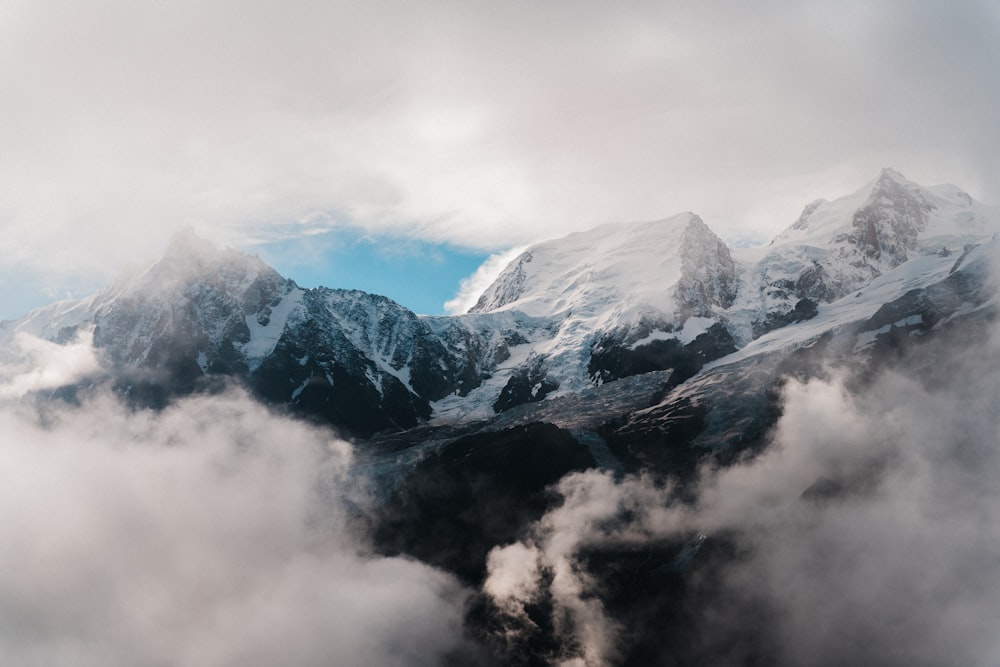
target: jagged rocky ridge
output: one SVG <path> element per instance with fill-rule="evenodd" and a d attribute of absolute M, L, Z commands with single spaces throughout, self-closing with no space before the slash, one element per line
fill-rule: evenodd
<path fill-rule="evenodd" d="M 998 313 L 993 275 L 1000 215 L 953 186 L 921 187 L 885 169 L 876 180 L 847 197 L 808 205 L 797 222 L 763 249 L 729 249 L 699 217 L 688 213 L 655 222 L 604 227 L 533 246 L 509 265 L 468 315 L 422 318 L 386 298 L 350 290 L 303 289 L 256 258 L 217 249 L 189 233 L 181 234 L 155 266 L 127 275 L 88 299 L 45 307 L 0 328 L 0 337 L 21 331 L 64 343 L 89 326 L 108 363 L 108 375 L 122 394 L 143 405 L 162 405 L 178 394 L 213 390 L 227 382 L 240 382 L 263 401 L 333 425 L 357 437 L 360 464 L 376 480 L 381 504 L 369 520 L 380 552 L 406 554 L 447 569 L 475 588 L 482 583 L 488 550 L 518 539 L 554 502 L 548 487 L 567 473 L 591 467 L 691 479 L 706 461 L 722 466 L 766 446 L 769 431 L 780 415 L 780 389 L 789 377 L 805 379 L 843 368 L 857 384 L 883 366 L 904 366 L 932 376 L 934 352 L 984 338 Z M 655 543 L 638 552 L 627 548 L 594 550 L 584 564 L 600 586 L 609 614 L 631 630 L 619 662 L 626 665 L 711 663 L 689 639 L 701 620 L 688 614 L 699 581 L 714 581 L 731 558 L 723 538 L 704 543 Z M 488 597 L 473 600 L 467 624 L 501 664 L 548 665 L 556 650 L 550 600 L 531 607 L 520 645 L 507 644 Z M 835 493 L 842 479 L 813 492 Z M 743 648 L 768 665 L 759 647 Z"/>
<path fill-rule="evenodd" d="M 901 295 L 861 295 L 874 281 L 927 264 L 925 282 L 934 281 L 969 245 L 987 241 L 998 226 L 996 212 L 953 186 L 923 187 L 886 168 L 875 181 L 845 198 L 808 204 L 798 221 L 763 249 L 731 249 L 694 213 L 647 223 L 609 225 L 529 247 L 503 271 L 466 316 L 420 317 L 384 297 L 349 290 L 301 288 L 254 257 L 216 248 L 187 231 L 175 239 L 161 260 L 145 271 L 129 274 L 87 299 L 45 307 L 3 327 L 6 332 L 22 331 L 63 342 L 81 327 L 94 327 L 94 344 L 103 350 L 121 391 L 137 401 L 160 405 L 172 395 L 210 388 L 229 378 L 243 382 L 260 398 L 364 437 L 431 424 L 442 425 L 486 420 L 521 405 L 572 396 L 588 388 L 655 371 L 668 371 L 664 392 L 685 382 L 709 363 L 751 353 L 765 341 L 780 340 L 786 349 L 807 345 L 817 332 L 791 324 L 816 318 L 819 331 L 865 320 L 865 312 Z M 834 311 L 841 319 L 824 325 Z"/>

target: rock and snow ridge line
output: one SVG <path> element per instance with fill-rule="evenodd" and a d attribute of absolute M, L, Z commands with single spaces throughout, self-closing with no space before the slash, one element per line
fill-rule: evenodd
<path fill-rule="evenodd" d="M 35 310 L 11 328 L 58 341 L 83 324 L 95 326 L 95 340 L 119 366 L 157 367 L 178 362 L 189 379 L 217 372 L 266 378 L 268 397 L 296 405 L 330 403 L 352 383 L 365 400 L 411 404 L 389 421 L 402 426 L 434 413 L 441 419 L 486 418 L 501 406 L 575 393 L 596 383 L 682 363 L 689 373 L 739 347 L 743 356 L 762 349 L 799 344 L 820 329 L 867 317 L 901 288 L 941 277 L 948 255 L 989 237 L 999 228 L 997 210 L 977 202 L 954 186 L 921 187 L 886 169 L 877 179 L 846 198 L 809 204 L 798 221 L 763 249 L 730 250 L 699 217 L 689 212 L 654 222 L 607 225 L 529 247 L 500 274 L 468 315 L 420 317 L 384 297 L 342 290 L 303 290 L 255 258 L 217 249 L 187 232 L 177 238 L 161 261 L 140 275 L 126 276 L 90 298 Z"/>
<path fill-rule="evenodd" d="M 829 202 L 820 200 L 807 205 L 798 221 L 763 248 L 730 250 L 696 215 L 688 213 L 649 223 L 609 225 L 532 246 L 508 266 L 482 296 L 472 312 L 495 312 L 518 309 L 559 319 L 558 334 L 537 354 L 563 391 L 575 391 L 592 379 L 582 370 L 587 352 L 609 335 L 626 347 L 633 348 L 658 341 L 685 341 L 689 318 L 694 318 L 702 332 L 714 323 L 723 326 L 741 348 L 772 330 L 814 316 L 819 307 L 850 295 L 914 259 L 938 253 L 943 257 L 989 238 L 1000 226 L 1000 214 L 952 185 L 925 188 L 886 168 L 876 179 L 850 195 Z"/>

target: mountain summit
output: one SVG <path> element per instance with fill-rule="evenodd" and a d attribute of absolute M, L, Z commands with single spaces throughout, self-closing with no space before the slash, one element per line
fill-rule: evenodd
<path fill-rule="evenodd" d="M 727 247 L 694 213 L 684 213 L 667 219 L 643 223 L 607 225 L 529 247 L 507 267 L 483 294 L 471 312 L 487 312 L 513 308 L 534 316 L 555 315 L 568 311 L 602 312 L 613 310 L 621 317 L 638 316 L 647 311 L 655 311 L 671 319 L 693 312 L 706 313 L 714 307 L 725 307 L 731 304 L 735 291 L 734 266 Z"/>
<path fill-rule="evenodd" d="M 216 248 L 188 229 L 175 236 L 163 258 L 142 272 L 126 275 L 90 298 L 40 308 L 5 329 L 65 342 L 82 326 L 94 327 L 94 344 L 103 350 L 123 393 L 159 405 L 173 396 L 233 379 L 244 383 L 260 398 L 364 436 L 428 422 L 450 423 L 492 419 L 498 413 L 579 393 L 618 380 L 662 372 L 664 388 L 680 385 L 708 364 L 772 344 L 799 345 L 829 328 L 866 319 L 905 286 L 916 289 L 944 279 L 966 246 L 987 240 L 1000 226 L 1000 214 L 953 186 L 923 187 L 886 168 L 874 181 L 846 197 L 809 204 L 799 219 L 764 249 L 729 249 L 699 216 L 689 212 L 653 222 L 610 224 L 531 246 L 504 269 L 469 314 L 447 317 L 420 317 L 387 298 L 351 290 L 303 289 L 255 257 Z"/>
<path fill-rule="evenodd" d="M 1000 252 L 1000 215 L 953 186 L 923 187 L 885 169 L 873 183 L 834 201 L 815 201 L 769 247 L 729 249 L 696 214 L 645 223 L 608 225 L 530 247 L 504 270 L 470 314 L 421 318 L 390 299 L 353 290 L 303 289 L 256 258 L 216 248 L 187 231 L 176 237 L 160 261 L 122 277 L 99 294 L 35 310 L 21 320 L 0 326 L 0 353 L 60 355 L 59 342 L 88 359 L 23 394 L 15 382 L 0 385 L 3 395 L 40 407 L 39 429 L 57 426 L 62 414 L 103 408 L 86 398 L 109 389 L 134 406 L 160 408 L 181 397 L 235 385 L 270 408 L 337 428 L 355 439 L 351 478 L 362 480 L 368 497 L 350 505 L 350 525 L 371 527 L 365 546 L 379 555 L 418 559 L 434 569 L 433 587 L 461 604 L 469 652 L 449 655 L 448 664 L 548 665 L 552 660 L 648 664 L 800 664 L 821 653 L 810 650 L 773 660 L 790 628 L 809 629 L 850 614 L 854 638 L 870 636 L 873 577 L 856 578 L 847 598 L 837 596 L 859 554 L 873 557 L 916 547 L 907 591 L 926 583 L 924 562 L 937 566 L 943 553 L 959 571 L 972 553 L 980 562 L 996 561 L 990 540 L 976 540 L 989 520 L 996 466 L 995 323 L 1000 320 L 1000 298 L 993 270 Z M 311 551 L 328 501 L 348 492 L 326 473 L 298 488 Z M 237 469 L 249 453 L 253 495 L 265 494 L 243 429 L 262 422 L 247 412 L 233 423 Z M 867 649 L 841 654 L 844 632 L 824 644 L 830 664 L 866 664 Z M 783 607 L 789 586 L 821 582 L 807 606 Z M 986 518 L 954 539 L 941 539 L 973 509 Z M 911 596 L 898 597 L 882 618 L 907 620 Z M 928 589 L 922 600 L 933 610 L 954 582 Z M 583 654 L 583 639 L 600 634 L 606 653 Z M 87 464 L 72 435 L 52 442 Z M 945 664 L 955 655 L 954 641 L 924 663 Z M 879 665 L 904 661 L 893 638 Z M 935 521 L 912 521 L 914 504 L 934 510 Z M 28 449 L 13 424 L 15 467 Z M 900 570 L 891 564 L 887 590 L 892 599 Z M 168 488 L 185 489 L 183 476 L 172 474 Z M 94 419 L 65 419 L 93 431 Z M 141 434 L 159 423 L 143 414 Z M 828 613 L 831 598 L 840 601 L 840 617 Z M 142 514 L 126 513 L 128 533 Z M 873 535 L 896 532 L 871 548 Z"/>
<path fill-rule="evenodd" d="M 757 285 L 756 308 L 763 317 L 778 311 L 789 311 L 799 300 L 807 298 L 817 302 L 830 302 L 857 291 L 878 277 L 921 255 L 960 252 L 968 243 L 976 243 L 990 237 L 1000 226 L 1000 212 L 995 208 L 978 202 L 954 185 L 925 187 L 910 181 L 897 171 L 886 167 L 876 179 L 850 195 L 831 201 L 820 200 L 807 205 L 798 221 L 774 239 L 754 268 L 752 282 Z"/>

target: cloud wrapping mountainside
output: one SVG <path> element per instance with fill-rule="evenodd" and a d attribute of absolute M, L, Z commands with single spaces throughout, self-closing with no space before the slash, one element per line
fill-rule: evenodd
<path fill-rule="evenodd" d="M 576 666 L 667 664 L 882 665 L 992 664 L 1000 655 L 991 620 L 999 615 L 997 577 L 1000 365 L 995 266 L 997 243 L 971 197 L 949 185 L 916 209 L 907 205 L 922 192 L 889 170 L 849 198 L 811 206 L 791 231 L 842 245 L 807 266 L 819 246 L 798 244 L 743 299 L 722 298 L 739 275 L 731 258 L 700 281 L 683 281 L 686 267 L 729 256 L 713 234 L 692 235 L 694 249 L 646 280 L 623 280 L 623 263 L 645 278 L 652 235 L 603 233 L 606 281 L 596 300 L 570 299 L 568 311 L 594 318 L 616 313 L 640 283 L 670 305 L 679 293 L 704 297 L 686 303 L 745 317 L 770 288 L 783 288 L 776 300 L 801 303 L 797 279 L 881 256 L 886 239 L 910 238 L 898 267 L 867 266 L 875 276 L 765 324 L 774 327 L 740 349 L 701 359 L 672 389 L 661 374 L 631 385 L 626 379 L 681 366 L 676 360 L 587 383 L 552 399 L 539 395 L 544 377 L 518 376 L 535 404 L 477 423 L 471 419 L 375 432 L 364 466 L 353 467 L 351 446 L 326 431 L 275 413 L 227 385 L 270 354 L 287 334 L 296 342 L 275 367 L 276 410 L 316 384 L 349 398 L 352 417 L 394 381 L 424 382 L 458 407 L 471 396 L 410 371 L 446 368 L 456 349 L 468 369 L 491 372 L 538 341 L 502 330 L 516 319 L 497 312 L 425 321 L 386 300 L 356 292 L 302 291 L 257 260 L 215 250 L 192 236 L 132 284 L 128 279 L 86 301 L 53 305 L 8 328 L 0 379 L 0 651 L 21 664 L 473 664 L 491 651 L 500 663 Z M 495 294 L 499 310 L 531 295 L 531 279 L 562 263 L 571 270 L 540 295 L 570 295 L 596 274 L 590 234 L 572 237 L 577 253 L 529 251 L 509 267 Z M 201 380 L 156 403 L 139 401 L 135 378 L 169 370 L 166 358 Z M 698 341 L 710 317 L 690 315 L 677 331 L 666 321 L 619 340 L 621 351 L 683 335 Z M 372 390 L 364 396 L 336 371 L 343 358 L 309 369 L 324 352 L 351 350 Z M 593 339 L 579 338 L 564 347 L 578 363 L 594 352 Z M 379 502 L 369 505 L 359 467 L 378 478 Z M 836 231 L 844 221 L 864 231 L 858 244 Z M 692 215 L 670 233 L 704 227 Z M 454 576 L 379 549 L 446 567 Z M 324 307 L 294 311 L 308 297 Z M 916 229 L 934 235 L 921 247 Z"/>
<path fill-rule="evenodd" d="M 350 480 L 351 446 L 321 430 L 272 414 L 239 392 L 180 401 L 161 412 L 126 410 L 118 400 L 97 391 L 77 405 L 6 403 L 0 409 L 0 607 L 0 651 L 11 664 L 94 666 L 177 664 L 197 666 L 246 665 L 433 665 L 464 650 L 461 629 L 464 592 L 452 577 L 415 561 L 372 555 L 344 503 L 355 487 Z"/>
<path fill-rule="evenodd" d="M 566 476 L 556 487 L 564 502 L 536 523 L 528 540 L 493 550 L 485 588 L 514 630 L 525 627 L 524 605 L 551 600 L 566 664 L 615 665 L 627 631 L 602 603 L 607 587 L 588 570 L 587 554 L 602 548 L 652 548 L 663 540 L 687 540 L 690 546 L 727 543 L 736 555 L 720 569 L 693 573 L 695 596 L 676 603 L 694 606 L 699 630 L 688 642 L 713 664 L 738 665 L 762 657 L 777 665 L 881 664 L 885 665 L 993 664 L 1000 656 L 993 620 L 1000 614 L 1000 563 L 995 556 L 1000 537 L 1000 425 L 1000 339 L 994 333 L 960 348 L 931 347 L 909 358 L 913 368 L 885 371 L 862 383 L 840 370 L 806 381 L 789 380 L 783 392 L 781 417 L 764 452 L 726 467 L 702 467 L 696 484 L 682 501 L 674 481 L 591 471 Z"/>

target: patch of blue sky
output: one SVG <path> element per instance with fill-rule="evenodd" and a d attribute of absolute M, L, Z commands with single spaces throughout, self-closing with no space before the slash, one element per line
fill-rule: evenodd
<path fill-rule="evenodd" d="M 478 250 L 390 235 L 375 235 L 353 227 L 340 227 L 329 231 L 262 244 L 250 249 L 284 276 L 307 288 L 322 286 L 333 288 L 356 289 L 388 297 L 419 314 L 437 315 L 445 313 L 444 304 L 457 293 L 461 280 L 471 274 L 488 258 L 490 253 Z"/>

